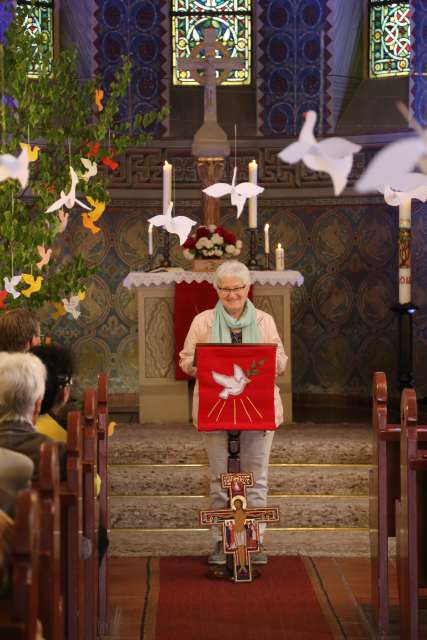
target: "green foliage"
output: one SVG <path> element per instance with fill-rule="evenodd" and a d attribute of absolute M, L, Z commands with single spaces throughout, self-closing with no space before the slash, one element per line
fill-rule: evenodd
<path fill-rule="evenodd" d="M 63 51 L 52 62 L 43 51 L 42 37 L 31 41 L 23 31 L 18 16 L 12 21 L 7 33 L 7 46 L 0 45 L 0 153 L 18 156 L 20 152 L 19 142 L 30 142 L 40 147 L 38 161 L 30 163 L 30 178 L 28 187 L 23 192 L 18 181 L 9 179 L 0 183 L 0 291 L 3 287 L 3 278 L 22 273 L 41 275 L 44 279 L 40 291 L 27 298 L 22 295 L 14 301 L 10 294 L 5 301 L 8 307 L 24 305 L 37 309 L 49 302 L 57 302 L 84 289 L 87 278 L 97 270 L 87 265 L 81 255 L 69 255 L 64 249 L 59 232 L 58 212 L 45 213 L 46 209 L 59 198 L 61 191 L 68 192 L 71 182 L 69 169 L 71 165 L 78 175 L 86 172 L 79 158 L 87 156 L 91 146 L 99 142 L 99 147 L 90 160 L 98 162 L 99 173 L 87 182 L 80 180 L 77 188 L 79 200 L 89 195 L 96 200 L 109 201 L 107 188 L 112 171 L 99 163 L 104 155 L 115 157 L 130 146 L 147 144 L 152 138 L 144 129 L 165 117 L 167 109 L 136 116 L 133 121 L 120 122 L 118 118 L 120 101 L 128 90 L 131 68 L 130 60 L 124 57 L 122 68 L 110 85 L 108 98 L 103 99 L 104 110 L 98 112 L 95 101 L 95 92 L 100 86 L 99 77 L 83 81 L 78 78 L 75 52 Z M 49 264 L 39 271 L 36 264 L 40 259 L 37 249 L 38 244 L 54 250 Z M 34 54 L 34 45 L 38 59 L 39 76 L 35 78 L 28 78 L 28 62 Z M 69 217 L 81 216 L 82 211 L 74 208 Z M 28 286 L 21 283 L 16 289 L 24 289 Z"/>

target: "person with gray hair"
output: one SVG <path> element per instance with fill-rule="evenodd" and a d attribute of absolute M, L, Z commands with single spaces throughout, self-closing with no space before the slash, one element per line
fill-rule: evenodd
<path fill-rule="evenodd" d="M 273 343 L 277 344 L 276 361 L 276 374 L 283 374 L 288 359 L 272 316 L 256 308 L 248 298 L 250 283 L 250 272 L 244 264 L 234 260 L 228 260 L 220 265 L 214 274 L 213 283 L 219 298 L 215 308 L 204 311 L 194 318 L 180 354 L 180 366 L 187 375 L 197 377 L 197 369 L 194 365 L 195 348 L 198 343 Z M 243 430 L 240 436 L 240 451 L 241 467 L 243 471 L 253 473 L 255 485 L 247 490 L 248 505 L 255 507 L 266 506 L 268 483 L 268 465 L 274 431 L 251 431 Z M 226 431 L 203 432 L 204 444 L 208 454 L 210 470 L 210 506 L 214 509 L 226 508 L 228 496 L 221 486 L 220 477 L 221 473 L 227 473 L 228 459 L 228 440 Z M 209 564 L 226 564 L 226 559 L 218 528 L 213 526 L 213 535 L 214 549 L 208 560 Z M 283 422 L 283 410 L 278 387 L 275 385 L 274 398 L 276 427 Z M 193 423 L 197 425 L 198 405 L 198 384 L 196 380 L 193 396 Z M 267 560 L 265 549 L 261 545 L 261 551 L 253 555 L 253 564 L 265 564 Z M 265 526 L 260 524 L 261 543 Z"/>
<path fill-rule="evenodd" d="M 33 478 L 37 476 L 40 456 L 40 446 L 45 442 L 51 442 L 50 438 L 36 432 L 34 425 L 38 417 L 45 390 L 46 374 L 46 368 L 39 358 L 29 353 L 14 353 L 0 352 L 0 447 L 23 454 L 32 460 L 34 464 L 34 471 Z M 58 443 L 61 466 L 61 478 L 65 479 L 65 447 L 63 443 Z"/>

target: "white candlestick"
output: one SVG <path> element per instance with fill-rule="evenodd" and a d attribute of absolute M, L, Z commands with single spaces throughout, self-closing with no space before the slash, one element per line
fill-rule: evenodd
<path fill-rule="evenodd" d="M 277 271 L 281 271 L 285 269 L 284 256 L 284 250 L 281 245 L 279 242 L 275 251 L 275 268 Z"/>
<path fill-rule="evenodd" d="M 249 215 L 248 219 L 249 221 L 249 228 L 257 229 L 257 196 L 254 196 L 248 199 Z M 253 184 L 257 184 L 257 178 L 258 166 L 255 160 L 254 160 L 248 164 L 249 182 Z"/>
<path fill-rule="evenodd" d="M 153 255 L 153 226 L 150 222 L 148 230 L 148 255 L 151 256 Z"/>
<path fill-rule="evenodd" d="M 269 254 L 270 252 L 269 237 L 269 225 L 267 222 L 264 227 L 264 249 L 266 254 Z"/>
<path fill-rule="evenodd" d="M 166 215 L 171 199 L 172 189 L 172 165 L 166 161 L 165 162 L 163 168 L 163 215 Z"/>
<path fill-rule="evenodd" d="M 399 304 L 405 304 L 411 302 L 411 198 L 405 198 L 400 202 L 399 209 Z"/>

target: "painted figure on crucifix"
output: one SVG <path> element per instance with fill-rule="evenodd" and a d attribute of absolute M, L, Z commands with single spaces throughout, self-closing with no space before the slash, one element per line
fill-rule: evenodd
<path fill-rule="evenodd" d="M 249 571 L 248 544 L 249 523 L 252 527 L 256 526 L 253 521 L 248 521 L 246 513 L 246 497 L 238 495 L 231 499 L 231 506 L 234 511 L 233 519 L 225 523 L 226 529 L 226 536 L 224 541 L 225 553 L 237 551 L 237 573 L 240 575 L 248 575 Z M 254 551 L 258 550 L 259 533 L 255 530 L 255 546 Z"/>

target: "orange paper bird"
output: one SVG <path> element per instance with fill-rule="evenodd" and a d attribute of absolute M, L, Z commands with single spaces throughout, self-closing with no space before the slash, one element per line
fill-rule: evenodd
<path fill-rule="evenodd" d="M 61 209 L 58 213 L 58 215 L 60 223 L 59 229 L 59 233 L 63 233 L 65 230 L 67 226 L 69 217 L 69 212 L 65 213 L 63 209 Z"/>
<path fill-rule="evenodd" d="M 102 163 L 109 168 L 114 171 L 119 167 L 119 164 L 113 160 L 111 156 L 103 156 L 102 159 Z"/>
<path fill-rule="evenodd" d="M 83 222 L 83 226 L 91 231 L 92 235 L 97 233 L 102 229 L 99 227 L 97 227 L 91 217 L 87 213 L 83 213 L 82 216 Z"/>
<path fill-rule="evenodd" d="M 39 276 L 35 279 L 32 274 L 28 274 L 24 273 L 22 276 L 22 281 L 29 285 L 29 288 L 22 291 L 21 292 L 23 295 L 29 298 L 32 294 L 38 292 L 41 288 L 43 280 L 43 276 Z"/>
<path fill-rule="evenodd" d="M 82 213 L 83 221 L 83 226 L 87 228 L 94 234 L 98 233 L 101 229 L 94 224 L 94 223 L 100 219 L 105 210 L 106 203 L 103 201 L 98 201 L 88 196 L 87 199 L 93 208 L 89 213 Z"/>
<path fill-rule="evenodd" d="M 104 108 L 102 102 L 102 100 L 104 96 L 104 91 L 101 89 L 96 89 L 95 92 L 95 101 L 98 111 L 101 112 Z"/>
<path fill-rule="evenodd" d="M 51 316 L 53 320 L 56 320 L 66 314 L 66 311 L 62 303 L 54 302 L 56 303 L 53 303 L 56 309 L 56 310 Z"/>
<path fill-rule="evenodd" d="M 41 258 L 41 259 L 36 265 L 38 268 L 40 270 L 49 263 L 52 253 L 52 249 L 48 249 L 47 252 L 43 245 L 39 245 L 38 247 L 37 245 L 37 250 Z"/>
<path fill-rule="evenodd" d="M 6 308 L 6 306 L 4 302 L 7 296 L 8 296 L 8 292 L 5 290 L 1 291 L 0 292 L 0 309 L 2 309 Z"/>
<path fill-rule="evenodd" d="M 26 150 L 27 152 L 29 162 L 33 162 L 37 161 L 40 149 L 40 147 L 36 145 L 32 149 L 30 144 L 24 143 L 19 143 L 22 150 Z"/>

